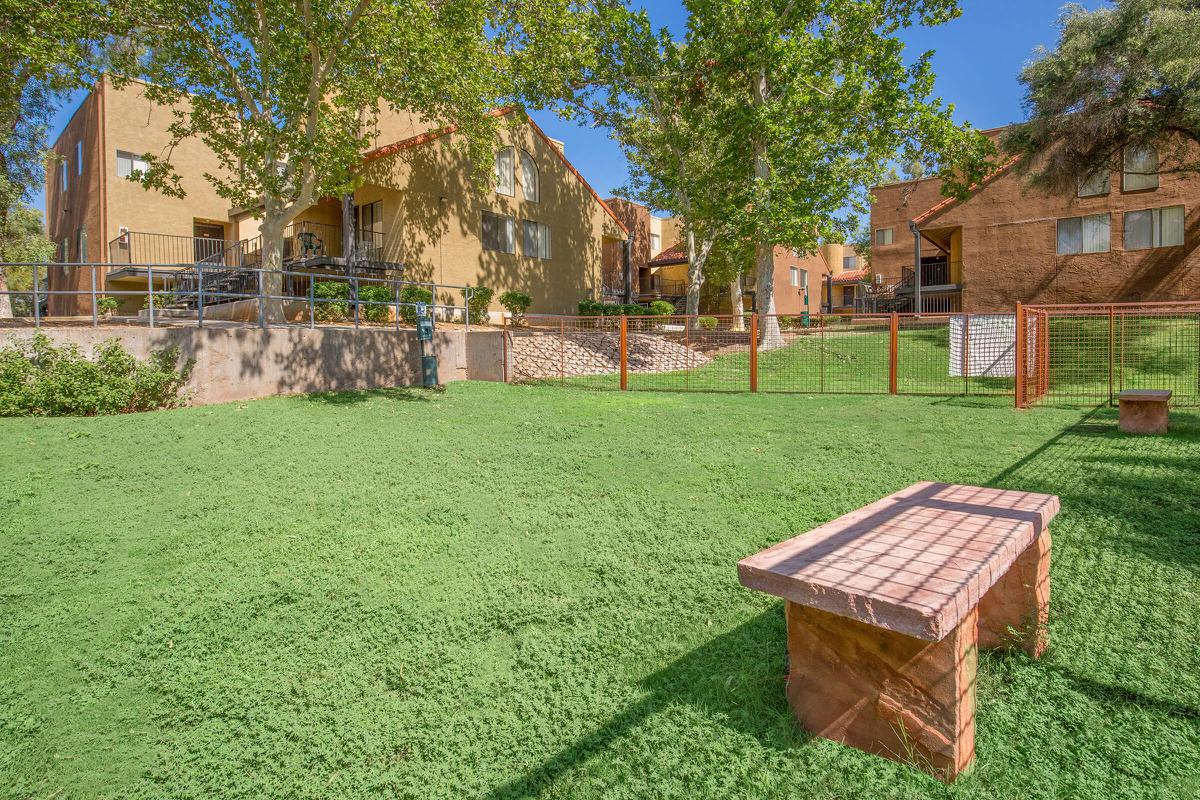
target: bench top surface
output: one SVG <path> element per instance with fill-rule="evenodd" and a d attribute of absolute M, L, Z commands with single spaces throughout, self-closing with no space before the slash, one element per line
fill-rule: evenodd
<path fill-rule="evenodd" d="M 1060 509 L 1057 496 L 1015 491 L 925 482 L 914 485 L 740 561 L 737 570 L 742 584 L 786 599 L 925 640 L 937 642 L 949 634 L 995 582 L 1006 573 L 1018 556 L 1040 536 Z"/>
<path fill-rule="evenodd" d="M 1118 400 L 1147 401 L 1166 401 L 1170 399 L 1172 395 L 1172 390 L 1129 389 L 1121 391 L 1118 395 Z"/>

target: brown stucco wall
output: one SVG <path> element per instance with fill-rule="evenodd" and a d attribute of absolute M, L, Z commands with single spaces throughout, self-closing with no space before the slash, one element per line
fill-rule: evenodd
<path fill-rule="evenodd" d="M 126 325 L 94 328 L 42 328 L 55 343 L 74 343 L 87 352 L 104 340 L 118 338 L 126 349 L 141 358 L 176 344 L 183 356 L 197 360 L 186 390 L 193 393 L 192 404 L 201 405 L 285 394 L 351 389 L 420 385 L 420 353 L 415 331 L 333 329 L 221 327 L 132 328 Z M 439 361 L 439 381 L 443 383 L 466 379 L 501 380 L 500 330 L 465 331 L 457 329 L 436 331 L 433 346 Z M 0 342 L 29 337 L 30 331 L 0 333 Z"/>

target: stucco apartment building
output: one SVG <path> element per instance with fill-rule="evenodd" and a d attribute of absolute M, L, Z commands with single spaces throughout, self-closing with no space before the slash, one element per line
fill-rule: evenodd
<path fill-rule="evenodd" d="M 669 246 L 679 240 L 683 234 L 681 221 L 676 218 L 656 215 L 645 205 L 621 197 L 609 197 L 605 202 L 630 233 L 629 254 L 632 299 L 648 300 L 681 296 L 686 293 L 676 281 L 664 282 L 664 276 L 657 273 L 649 264 Z M 624 292 L 624 272 L 623 253 L 615 248 L 606 259 L 604 271 L 604 295 L 611 300 L 620 300 Z"/>
<path fill-rule="evenodd" d="M 1200 176 L 1158 170 L 1157 152 L 1151 148 L 1124 152 L 1122 171 L 1081 177 L 1075 194 L 1066 197 L 1027 189 L 1009 161 L 959 202 L 942 197 L 937 178 L 875 186 L 871 220 L 873 236 L 872 271 L 882 276 L 884 301 L 901 310 L 914 310 L 915 229 L 919 236 L 923 311 L 1011 311 L 1016 303 L 1093 303 L 1200 299 Z"/>
<path fill-rule="evenodd" d="M 581 299 L 600 296 L 603 252 L 619 248 L 629 232 L 568 160 L 562 143 L 551 139 L 518 109 L 498 110 L 504 120 L 495 158 L 496 186 L 481 190 L 471 182 L 471 165 L 454 143 L 455 129 L 437 127 L 409 113 L 383 112 L 377 133 L 362 162 L 363 185 L 354 193 L 354 242 L 360 268 L 377 277 L 493 288 L 497 297 L 507 289 L 530 293 L 536 313 L 569 313 Z M 259 222 L 252 209 L 235 209 L 217 195 L 202 175 L 223 170 L 215 155 L 200 140 L 184 140 L 170 155 L 187 196 L 173 199 L 127 179 L 130 173 L 144 166 L 143 155 L 165 153 L 172 110 L 151 104 L 137 83 L 118 89 L 105 78 L 84 99 L 53 147 L 58 162 L 46 185 L 48 235 L 59 244 L 58 262 L 106 263 L 103 287 L 133 291 L 147 286 L 149 272 L 138 264 L 187 264 L 199 261 L 220 266 L 257 266 L 260 253 Z M 345 273 L 341 198 L 324 198 L 300 214 L 285 234 L 284 257 L 288 270 Z M 51 289 L 88 289 L 88 270 L 51 268 Z M 50 314 L 90 313 L 90 298 L 53 296 Z M 125 311 L 141 306 L 139 297 L 124 298 Z M 462 297 L 438 299 L 461 304 Z"/>

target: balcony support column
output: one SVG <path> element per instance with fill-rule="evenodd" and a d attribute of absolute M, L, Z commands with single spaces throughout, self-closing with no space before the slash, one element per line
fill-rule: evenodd
<path fill-rule="evenodd" d="M 914 221 L 910 221 L 909 226 L 914 238 L 914 312 L 919 314 L 922 310 L 922 306 L 921 287 L 922 283 L 921 266 L 921 235 L 919 229 Z"/>

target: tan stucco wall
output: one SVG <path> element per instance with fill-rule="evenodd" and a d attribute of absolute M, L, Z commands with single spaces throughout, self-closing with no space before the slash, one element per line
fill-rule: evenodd
<path fill-rule="evenodd" d="M 509 289 L 527 292 L 533 297 L 532 313 L 572 313 L 581 299 L 599 296 L 603 237 L 623 238 L 624 233 L 548 142 L 513 114 L 501 133 L 501 141 L 529 152 L 537 162 L 540 175 L 540 202 L 525 200 L 518 161 L 516 194 L 510 198 L 489 187 L 473 185 L 471 166 L 451 135 L 367 164 L 364 174 L 366 185 L 355 193 L 356 204 L 382 200 L 386 260 L 404 263 L 406 279 L 461 285 L 485 285 L 495 290 L 496 297 Z M 483 250 L 481 239 L 482 211 L 510 215 L 516 219 L 516 254 Z M 521 221 L 528 219 L 548 224 L 552 232 L 552 258 L 546 261 L 523 254 Z M 461 302 L 460 295 L 441 299 Z M 502 309 L 494 300 L 493 311 Z"/>
<path fill-rule="evenodd" d="M 133 328 L 126 325 L 94 328 L 42 328 L 55 343 L 73 343 L 89 354 L 96 344 L 115 337 L 139 359 L 176 344 L 184 357 L 197 361 L 185 390 L 193 393 L 192 404 L 201 405 L 294 393 L 420 385 L 420 352 L 415 331 L 332 329 L 219 327 Z M 433 345 L 439 360 L 439 382 L 444 383 L 462 379 L 501 380 L 501 333 L 495 329 L 466 332 L 460 330 L 436 330 Z M 29 337 L 30 331 L 0 333 L 0 342 Z"/>

